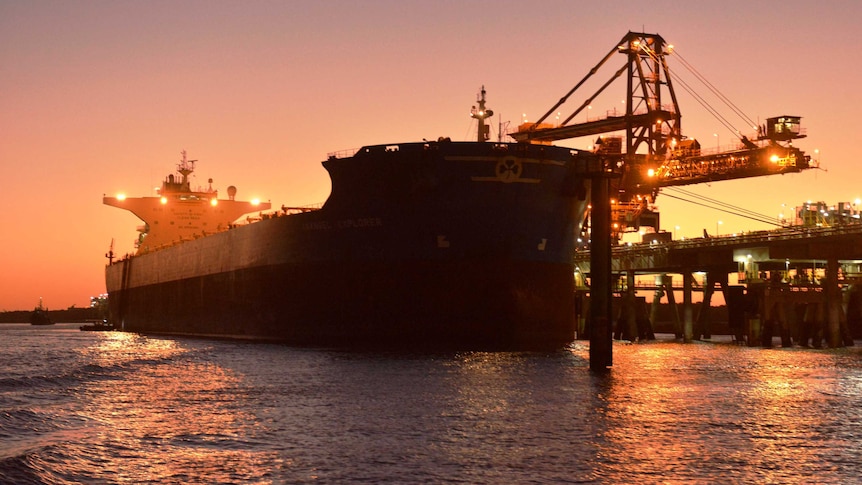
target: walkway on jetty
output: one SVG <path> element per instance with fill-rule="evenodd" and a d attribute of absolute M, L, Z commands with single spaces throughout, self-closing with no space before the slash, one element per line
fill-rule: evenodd
<path fill-rule="evenodd" d="M 667 241 L 656 241 L 612 247 L 612 272 L 618 277 L 615 292 L 622 296 L 616 335 L 632 339 L 642 338 L 650 331 L 643 328 L 644 306 L 635 295 L 638 290 L 655 291 L 651 317 L 656 317 L 658 304 L 665 295 L 675 309 L 674 291 L 683 291 L 682 315 L 675 314 L 676 335 L 686 341 L 710 337 L 709 313 L 711 298 L 716 286 L 722 290 L 728 310 L 728 323 L 737 339 L 750 345 L 768 345 L 774 332 L 780 334 L 783 345 L 819 343 L 824 339 L 831 348 L 852 344 L 852 338 L 862 324 L 862 234 L 862 224 L 847 224 L 829 227 L 793 227 L 735 235 Z M 578 311 L 581 322 L 588 314 L 585 296 L 589 294 L 590 251 L 576 252 L 575 267 L 580 297 Z M 694 291 L 703 291 L 703 300 L 695 320 L 692 299 Z M 655 275 L 655 285 L 636 284 L 635 275 Z M 681 275 L 682 287 L 674 286 L 672 275 Z M 730 274 L 736 274 L 736 284 L 729 285 Z M 694 273 L 702 274 L 703 282 L 699 286 Z"/>

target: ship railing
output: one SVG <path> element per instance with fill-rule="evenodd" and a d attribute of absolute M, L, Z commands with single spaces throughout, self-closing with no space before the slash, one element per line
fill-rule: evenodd
<path fill-rule="evenodd" d="M 776 241 L 785 241 L 818 237 L 854 235 L 862 235 L 862 223 L 850 223 L 848 224 L 824 227 L 787 226 L 780 229 L 768 231 L 764 230 L 744 233 L 732 233 L 724 235 L 714 235 L 707 238 L 689 238 L 665 242 L 639 243 L 614 247 L 612 251 L 617 255 L 626 254 L 632 256 L 640 253 L 653 254 L 657 251 L 664 250 L 671 248 L 686 249 L 732 245 L 737 245 L 741 243 L 758 243 Z"/>
<path fill-rule="evenodd" d="M 256 215 L 249 215 L 244 219 L 230 224 L 224 229 L 231 229 L 235 227 L 254 223 L 263 220 L 275 218 L 287 215 L 291 215 L 298 214 L 320 210 L 323 206 L 324 202 L 294 206 L 290 206 L 282 205 L 280 209 L 275 209 L 260 212 Z"/>
<path fill-rule="evenodd" d="M 354 156 L 361 148 L 352 148 L 350 149 L 346 149 L 333 152 L 327 154 L 329 159 L 333 159 L 350 158 Z"/>
<path fill-rule="evenodd" d="M 216 228 L 215 230 L 183 236 L 175 240 L 152 247 L 148 246 L 145 252 L 154 252 L 193 240 L 230 230 L 239 227 L 253 224 L 262 220 L 303 213 L 316 211 L 322 209 L 324 202 L 296 206 L 290 206 L 282 205 L 280 209 L 258 212 L 257 215 L 249 214 L 243 219 L 238 220 Z M 134 256 L 128 252 L 123 258 L 115 260 L 112 264 L 118 263 L 132 256 Z"/>
<path fill-rule="evenodd" d="M 298 206 L 290 206 L 282 205 L 280 209 L 274 211 L 276 216 L 281 215 L 288 215 L 300 213 L 310 212 L 314 211 L 319 210 L 323 207 L 324 203 L 320 202 L 318 203 L 310 204 Z"/>

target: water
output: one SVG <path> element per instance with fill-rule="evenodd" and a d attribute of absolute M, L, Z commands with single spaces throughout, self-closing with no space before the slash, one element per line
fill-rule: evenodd
<path fill-rule="evenodd" d="M 614 369 L 605 377 L 588 372 L 588 345 L 582 342 L 555 353 L 461 353 L 427 354 L 334 351 L 237 342 L 149 337 L 123 333 L 80 332 L 75 325 L 48 326 L 0 325 L 0 483 L 392 483 L 852 483 L 862 472 L 862 347 L 834 350 L 744 348 L 725 343 L 682 344 L 666 341 L 614 346 Z"/>

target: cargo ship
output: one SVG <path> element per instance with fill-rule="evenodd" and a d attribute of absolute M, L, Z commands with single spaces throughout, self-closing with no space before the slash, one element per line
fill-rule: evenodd
<path fill-rule="evenodd" d="M 369 146 L 347 153 L 332 154 L 322 164 L 331 178 L 331 194 L 319 208 L 269 210 L 269 204 L 236 201 L 233 187 L 224 200 L 211 188 L 192 190 L 189 181 L 195 165 L 183 155 L 177 174 L 167 177 L 157 197 L 105 197 L 103 203 L 131 211 L 143 220 L 136 253 L 115 261 L 112 254 L 105 272 L 112 324 L 120 330 L 142 333 L 271 340 L 293 344 L 346 348 L 364 346 L 399 348 L 410 346 L 461 349 L 529 349 L 559 347 L 575 339 L 573 261 L 574 241 L 584 219 L 588 184 L 574 167 L 590 154 L 563 147 L 523 143 L 488 142 L 483 88 L 478 118 L 480 127 L 476 141 L 457 142 L 449 139 Z"/>

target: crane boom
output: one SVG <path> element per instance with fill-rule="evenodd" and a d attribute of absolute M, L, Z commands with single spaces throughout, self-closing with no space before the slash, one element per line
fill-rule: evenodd
<path fill-rule="evenodd" d="M 658 34 L 628 32 L 616 46 L 606 55 L 568 92 L 546 113 L 534 123 L 525 123 L 508 135 L 520 142 L 547 144 L 560 140 L 599 135 L 595 143 L 604 153 L 619 154 L 623 162 L 622 177 L 611 181 L 612 213 L 616 232 L 651 224 L 658 231 L 658 216 L 648 208 L 658 195 L 660 188 L 751 177 L 798 172 L 812 167 L 809 155 L 792 145 L 792 140 L 806 136 L 801 129 L 799 116 L 782 116 L 768 119 L 766 124 L 757 128 L 757 134 L 750 137 L 740 135 L 739 146 L 727 151 L 703 151 L 697 140 L 684 137 L 681 132 L 681 116 L 666 57 L 674 51 Z M 616 54 L 626 55 L 626 61 L 597 91 L 590 95 L 559 125 L 551 125 L 545 121 L 565 103 Z M 578 123 L 569 123 L 624 72 L 628 72 L 624 113 L 610 112 L 605 117 Z M 655 214 L 654 223 L 639 217 L 646 213 Z M 668 98 L 671 104 L 663 104 Z"/>

